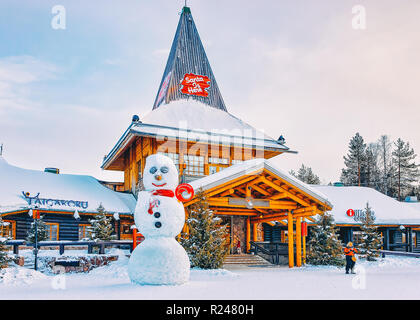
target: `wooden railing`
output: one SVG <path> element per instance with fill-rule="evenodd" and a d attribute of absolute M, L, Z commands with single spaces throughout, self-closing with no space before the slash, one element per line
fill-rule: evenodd
<path fill-rule="evenodd" d="M 60 255 L 64 254 L 66 246 L 88 246 L 87 250 L 89 254 L 93 253 L 93 247 L 99 247 L 99 254 L 105 254 L 105 247 L 112 247 L 129 246 L 131 253 L 133 250 L 133 241 L 121 240 L 111 240 L 109 241 L 42 241 L 38 243 L 38 248 L 45 247 L 49 246 L 58 247 Z M 4 244 L 13 247 L 13 253 L 18 255 L 20 246 L 24 246 L 35 247 L 34 243 L 27 242 L 24 240 L 9 240 Z"/>
<path fill-rule="evenodd" d="M 271 262 L 278 265 L 280 262 L 280 256 L 288 256 L 288 245 L 287 243 L 277 242 L 258 242 L 250 241 L 251 249 L 250 251 L 255 253 L 254 254 L 260 254 L 268 255 L 272 261 Z"/>
<path fill-rule="evenodd" d="M 420 253 L 406 252 L 402 251 L 398 251 L 382 250 L 378 250 L 382 255 L 382 257 L 385 257 L 387 255 L 391 255 L 404 256 L 409 257 L 420 258 Z"/>

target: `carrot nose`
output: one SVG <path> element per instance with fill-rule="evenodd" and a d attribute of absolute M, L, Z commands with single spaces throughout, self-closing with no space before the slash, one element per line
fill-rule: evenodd
<path fill-rule="evenodd" d="M 159 181 L 162 179 L 162 176 L 160 175 L 156 175 L 155 178 L 158 182 Z"/>

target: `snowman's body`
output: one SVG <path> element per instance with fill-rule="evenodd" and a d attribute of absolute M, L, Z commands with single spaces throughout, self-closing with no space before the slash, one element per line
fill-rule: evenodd
<path fill-rule="evenodd" d="M 147 158 L 143 178 L 143 182 L 146 190 L 139 193 L 134 216 L 136 226 L 146 239 L 132 252 L 129 262 L 128 271 L 131 281 L 135 283 L 160 285 L 165 284 L 173 285 L 187 282 L 189 278 L 190 264 L 188 256 L 183 248 L 174 238 L 181 232 L 185 219 L 185 214 L 183 205 L 173 195 L 178 182 L 178 172 L 171 159 L 162 155 L 152 155 Z"/>

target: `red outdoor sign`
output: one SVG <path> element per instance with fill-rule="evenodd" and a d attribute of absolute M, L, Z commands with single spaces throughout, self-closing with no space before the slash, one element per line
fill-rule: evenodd
<path fill-rule="evenodd" d="M 353 209 L 348 209 L 347 212 L 346 212 L 349 217 L 353 217 L 355 213 Z"/>
<path fill-rule="evenodd" d="M 192 95 L 200 96 L 204 97 L 208 97 L 208 92 L 205 90 L 210 87 L 210 83 L 211 79 L 206 76 L 200 75 L 196 75 L 191 73 L 189 74 L 185 74 L 183 79 L 181 83 L 182 87 L 181 88 L 181 92 L 185 94 Z"/>
<path fill-rule="evenodd" d="M 301 227 L 302 231 L 301 229 L 302 236 L 306 236 L 305 237 L 308 235 L 308 231 L 307 224 L 306 222 L 302 222 L 301 225 Z"/>

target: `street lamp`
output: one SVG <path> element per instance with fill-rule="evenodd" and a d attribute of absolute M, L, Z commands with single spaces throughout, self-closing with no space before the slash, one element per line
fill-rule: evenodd
<path fill-rule="evenodd" d="M 31 210 L 33 214 L 32 216 L 34 220 L 35 224 L 35 243 L 34 252 L 33 250 L 35 260 L 34 263 L 34 270 L 37 271 L 37 264 L 38 246 L 38 220 L 40 217 L 39 207 L 37 206 L 36 206 L 32 209 Z"/>

